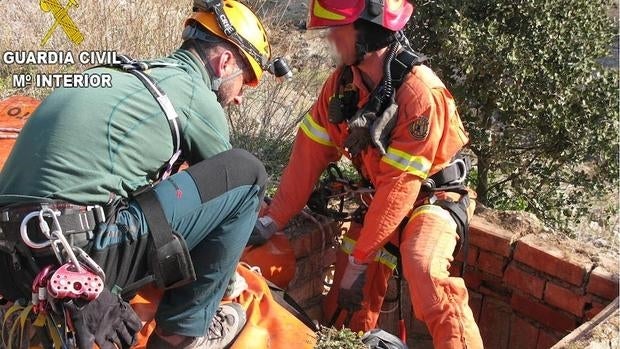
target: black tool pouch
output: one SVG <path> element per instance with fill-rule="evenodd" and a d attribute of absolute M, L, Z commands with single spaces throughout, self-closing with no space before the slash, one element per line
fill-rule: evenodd
<path fill-rule="evenodd" d="M 169 289 L 183 286 L 196 280 L 196 276 L 189 251 L 184 239 L 172 229 L 165 216 L 163 209 L 152 188 L 149 188 L 133 195 L 143 211 L 150 231 L 149 264 L 154 275 L 157 286 L 164 289 Z"/>
<path fill-rule="evenodd" d="M 155 276 L 155 281 L 158 287 L 168 289 L 182 286 L 196 280 L 196 277 L 189 251 L 183 238 L 175 232 L 171 232 L 171 239 L 162 246 L 156 247 L 154 243 L 150 245 L 151 250 L 149 254 L 150 258 L 149 263 L 151 269 Z"/>

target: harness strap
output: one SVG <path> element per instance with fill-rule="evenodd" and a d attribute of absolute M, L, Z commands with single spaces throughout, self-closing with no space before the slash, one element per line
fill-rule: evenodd
<path fill-rule="evenodd" d="M 454 202 L 446 200 L 437 200 L 434 204 L 447 210 L 456 223 L 457 227 L 457 233 L 459 237 L 459 240 L 453 253 L 453 257 L 456 257 L 462 249 L 464 253 L 464 259 L 461 271 L 461 277 L 463 274 L 467 260 L 467 256 L 469 245 L 468 241 L 469 239 L 469 218 L 467 209 L 469 205 L 469 197 L 467 193 L 465 193 L 458 202 Z"/>
<path fill-rule="evenodd" d="M 422 64 L 425 60 L 425 58 L 411 51 L 403 50 L 395 56 L 391 63 L 390 68 L 392 76 L 392 83 L 395 91 L 401 86 L 405 79 L 407 74 L 417 65 Z"/>
<path fill-rule="evenodd" d="M 164 172 L 160 174 L 160 179 L 166 179 L 172 172 L 175 162 L 179 159 L 181 152 L 181 133 L 178 121 L 179 117 L 170 100 L 166 94 L 152 77 L 145 73 L 146 70 L 159 67 L 173 67 L 177 66 L 176 64 L 161 62 L 148 62 L 136 61 L 125 55 L 119 55 L 120 63 L 106 65 L 109 67 L 121 69 L 137 77 L 145 86 L 155 99 L 164 113 L 168 122 L 172 137 L 173 145 L 173 153 L 171 157 L 167 162 L 165 166 Z"/>
<path fill-rule="evenodd" d="M 2 347 L 7 348 L 10 342 L 6 342 L 11 340 L 10 335 L 9 337 L 10 329 L 7 333 L 7 327 L 9 319 L 15 314 L 20 311 L 24 309 L 24 306 L 20 305 L 19 302 L 15 302 L 4 314 L 2 321 L 2 325 L 0 329 L 1 332 L 0 335 L 2 342 Z"/>
<path fill-rule="evenodd" d="M 139 191 L 134 197 L 142 209 L 146 219 L 150 232 L 150 236 L 154 250 L 152 254 L 150 254 L 152 271 L 155 276 L 155 281 L 159 287 L 166 289 L 178 287 L 189 283 L 196 280 L 196 276 L 188 249 L 184 239 L 175 232 L 168 222 L 162 207 L 153 189 L 150 187 L 143 191 Z"/>
<path fill-rule="evenodd" d="M 438 172 L 427 178 L 422 183 L 422 190 L 429 192 L 440 191 L 461 191 L 459 190 L 452 190 L 455 189 L 462 189 L 464 181 L 466 178 L 468 172 L 471 168 L 471 160 L 469 156 L 465 156 L 459 153 L 450 164 Z"/>
<path fill-rule="evenodd" d="M 351 90 L 350 87 L 353 81 L 353 74 L 351 66 L 348 65 L 343 67 L 340 77 L 338 97 L 331 100 L 329 106 L 329 118 L 331 123 L 339 123 L 350 119 L 358 110 L 357 104 L 359 99 L 358 90 Z M 395 92 L 404 82 L 407 75 L 416 65 L 420 65 L 425 61 L 424 57 L 408 50 L 404 50 L 395 55 L 390 65 L 391 83 Z M 378 95 L 384 92 L 383 82 L 372 91 L 368 104 L 359 109 L 367 109 L 379 115 L 385 103 Z"/>

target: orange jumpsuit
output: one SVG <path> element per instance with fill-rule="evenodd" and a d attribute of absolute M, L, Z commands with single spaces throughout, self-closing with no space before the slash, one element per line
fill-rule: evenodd
<path fill-rule="evenodd" d="M 436 348 L 482 348 L 482 343 L 478 329 L 468 304 L 468 294 L 462 278 L 449 277 L 448 269 L 457 240 L 456 224 L 446 210 L 434 205 L 415 206 L 422 180 L 447 166 L 452 158 L 469 142 L 450 93 L 436 75 L 427 66 L 421 65 L 414 68 L 397 91 L 396 101 L 399 106 L 397 123 L 392 134 L 387 152 L 384 156 L 374 147 L 368 147 L 351 160 L 374 186 L 376 191 L 360 229 L 351 229 L 348 233 L 336 266 L 334 284 L 325 301 L 325 316 L 328 320 L 335 313 L 338 287 L 346 261 L 346 253 L 351 253 L 356 259 L 369 263 L 364 290 L 362 309 L 353 314 L 349 327 L 356 331 L 373 329 L 376 324 L 394 262 L 382 248 L 389 240 L 400 245 L 404 275 L 407 280 L 416 316 L 427 324 Z M 343 145 L 349 133 L 347 123 L 331 124 L 328 119 L 328 102 L 339 90 L 341 67 L 326 80 L 316 102 L 300 125 L 289 163 L 283 174 L 280 185 L 267 213 L 281 228 L 303 208 L 319 176 L 329 163 L 338 160 L 342 155 L 352 158 Z M 357 68 L 352 66 L 353 83 L 359 94 L 358 108 L 366 103 L 370 95 Z M 409 218 L 399 237 L 395 232 L 405 217 Z"/>

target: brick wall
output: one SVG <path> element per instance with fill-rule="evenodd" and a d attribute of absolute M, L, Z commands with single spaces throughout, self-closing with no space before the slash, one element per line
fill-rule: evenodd
<path fill-rule="evenodd" d="M 486 348 L 549 348 L 581 324 L 593 317 L 618 296 L 618 269 L 616 261 L 607 262 L 586 257 L 580 254 L 564 252 L 568 249 L 530 234 L 521 237 L 475 216 L 470 228 L 470 246 L 467 253 L 463 276 L 470 291 L 470 305 L 481 331 Z M 332 223 L 323 225 L 323 233 L 314 224 L 305 232 L 292 234 L 291 243 L 298 258 L 296 276 L 289 286 L 289 292 L 315 318 L 321 318 L 320 304 L 325 270 L 335 261 L 335 249 L 332 245 L 334 238 L 347 228 Z M 432 348 L 432 342 L 425 325 L 417 320 L 412 312 L 406 285 L 404 281 L 402 287 L 403 318 L 408 329 L 408 345 L 418 348 Z M 398 314 L 397 303 L 386 302 L 379 326 L 393 333 L 398 333 Z M 451 270 L 454 276 L 460 272 L 465 258 L 462 252 L 453 264 Z M 387 299 L 396 294 L 396 282 L 391 281 Z"/>

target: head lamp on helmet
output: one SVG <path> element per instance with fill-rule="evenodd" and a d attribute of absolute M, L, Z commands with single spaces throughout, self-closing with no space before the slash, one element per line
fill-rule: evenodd
<path fill-rule="evenodd" d="M 201 40 L 200 34 L 201 30 L 189 29 L 198 25 L 213 34 L 237 46 L 248 63 L 253 76 L 246 84 L 252 86 L 258 85 L 264 71 L 272 72 L 271 50 L 264 27 L 260 21 L 250 9 L 236 0 L 194 0 L 194 12 L 187 20 L 183 40 L 197 39 Z"/>

